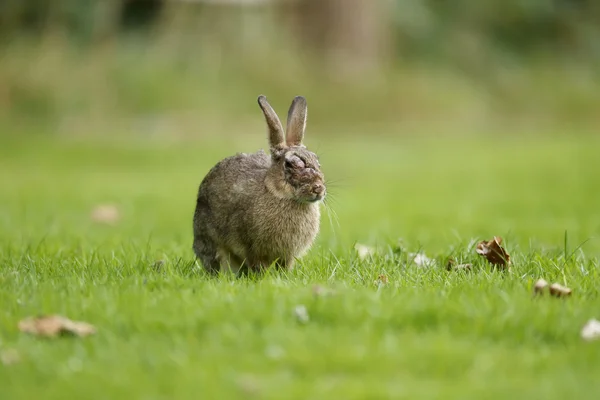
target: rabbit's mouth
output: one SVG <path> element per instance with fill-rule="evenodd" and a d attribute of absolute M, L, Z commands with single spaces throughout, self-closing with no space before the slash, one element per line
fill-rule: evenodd
<path fill-rule="evenodd" d="M 308 199 L 308 202 L 311 203 L 315 203 L 321 201 L 325 198 L 325 192 L 321 192 L 323 193 L 314 193 L 311 198 Z"/>
<path fill-rule="evenodd" d="M 301 195 L 296 197 L 296 201 L 301 202 L 299 203 L 312 204 L 317 203 L 321 201 L 325 198 L 325 193 L 307 193 L 303 195 Z"/>

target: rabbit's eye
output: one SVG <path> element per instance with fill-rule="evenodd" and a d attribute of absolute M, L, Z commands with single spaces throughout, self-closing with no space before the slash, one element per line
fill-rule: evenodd
<path fill-rule="evenodd" d="M 298 157 L 293 157 L 287 160 L 286 161 L 286 166 L 290 168 L 304 168 L 305 166 L 304 162 Z"/>

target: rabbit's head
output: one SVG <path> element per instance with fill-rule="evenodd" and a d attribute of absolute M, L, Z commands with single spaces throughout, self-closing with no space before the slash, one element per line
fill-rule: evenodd
<path fill-rule="evenodd" d="M 278 197 L 292 199 L 302 203 L 312 203 L 323 200 L 326 194 L 324 175 L 321 171 L 317 155 L 307 149 L 302 143 L 306 126 L 307 112 L 307 104 L 305 98 L 300 96 L 295 97 L 289 109 L 285 134 L 280 119 L 267 101 L 266 96 L 258 96 L 258 102 L 265 116 L 269 132 L 269 142 L 272 161 L 272 165 L 267 174 L 266 181 L 267 186 L 272 193 Z"/>

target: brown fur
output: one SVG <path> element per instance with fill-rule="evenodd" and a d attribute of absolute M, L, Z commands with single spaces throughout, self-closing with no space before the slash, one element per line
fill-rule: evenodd
<path fill-rule="evenodd" d="M 326 195 L 324 176 L 321 171 L 317 156 L 302 145 L 307 115 L 306 99 L 296 96 L 289 109 L 286 137 L 279 119 L 263 95 L 257 101 L 264 114 L 269 131 L 270 157 L 262 150 L 252 154 L 239 154 L 226 158 L 215 165 L 205 177 L 199 187 L 193 224 L 194 238 L 193 250 L 207 271 L 215 273 L 226 268 L 236 272 L 243 266 L 259 272 L 275 262 L 278 267 L 292 268 L 296 258 L 300 257 L 308 251 L 319 231 L 320 217 L 319 203 Z"/>

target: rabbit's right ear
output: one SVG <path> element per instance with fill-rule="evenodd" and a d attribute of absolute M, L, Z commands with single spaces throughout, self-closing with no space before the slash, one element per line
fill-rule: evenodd
<path fill-rule="evenodd" d="M 258 96 L 258 103 L 263 112 L 268 126 L 269 132 L 269 142 L 271 150 L 280 150 L 286 147 L 285 143 L 285 139 L 284 132 L 282 125 L 279 118 L 273 109 L 267 101 L 266 97 L 263 95 Z"/>
<path fill-rule="evenodd" d="M 307 103 L 305 98 L 301 96 L 296 96 L 293 100 L 288 112 L 286 135 L 286 142 L 288 146 L 300 146 L 302 143 L 306 127 L 307 115 Z"/>

